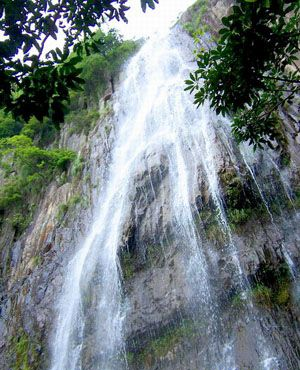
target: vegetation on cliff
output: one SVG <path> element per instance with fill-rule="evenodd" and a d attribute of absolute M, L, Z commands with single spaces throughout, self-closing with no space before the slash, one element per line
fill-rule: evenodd
<path fill-rule="evenodd" d="M 35 208 L 36 196 L 40 195 L 50 182 L 55 179 L 60 182 L 65 181 L 69 164 L 77 157 L 71 150 L 58 148 L 58 134 L 59 128 L 56 122 L 46 117 L 40 121 L 32 114 L 26 122 L 23 118 L 14 119 L 11 113 L 0 110 L 0 214 L 2 222 L 6 220 L 10 222 L 18 235 L 28 226 Z M 96 120 L 107 111 L 99 112 L 98 103 L 100 98 L 107 90 L 112 91 L 112 85 L 122 65 L 138 48 L 138 43 L 131 41 L 124 41 L 113 29 L 107 33 L 98 30 L 93 39 L 99 44 L 98 53 L 85 53 L 76 66 L 81 72 L 81 76 L 85 82 L 81 91 L 73 90 L 67 92 L 71 97 L 69 105 L 66 109 L 66 122 L 70 127 L 70 133 L 79 133 L 84 131 L 86 135 Z"/>

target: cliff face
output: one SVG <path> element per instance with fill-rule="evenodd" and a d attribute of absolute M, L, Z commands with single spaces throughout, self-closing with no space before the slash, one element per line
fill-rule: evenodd
<path fill-rule="evenodd" d="M 111 114 L 107 114 L 99 120 L 96 126 L 89 135 L 81 134 L 73 134 L 68 126 L 61 131 L 60 147 L 69 147 L 79 155 L 68 172 L 66 181 L 61 185 L 59 179 L 51 183 L 39 204 L 35 216 L 28 229 L 15 241 L 14 230 L 7 225 L 2 229 L 1 240 L 1 259 L 2 281 L 1 291 L 0 344 L 2 354 L 0 362 L 0 369 L 20 369 L 26 366 L 31 369 L 47 368 L 49 357 L 48 352 L 50 329 L 53 322 L 55 305 L 62 285 L 63 273 L 67 262 L 71 257 L 78 244 L 88 230 L 93 208 L 96 203 L 101 186 L 99 179 L 105 170 L 112 136 L 113 136 Z"/>
<path fill-rule="evenodd" d="M 91 369 L 191 369 L 265 369 L 296 370 L 300 364 L 299 331 L 299 266 L 300 262 L 299 201 L 299 131 L 296 125 L 299 112 L 294 108 L 281 114 L 285 123 L 291 157 L 290 165 L 283 165 L 282 160 L 276 153 L 265 151 L 253 153 L 251 148 L 237 146 L 231 137 L 229 123 L 219 119 L 207 108 L 197 112 L 179 83 L 192 67 L 192 41 L 179 27 L 175 27 L 167 40 L 160 41 L 162 54 L 156 55 L 150 45 L 136 60 L 137 78 L 129 81 L 130 69 L 114 99 L 115 112 L 106 114 L 88 135 L 71 135 L 66 128 L 61 134 L 60 145 L 69 147 L 78 153 L 78 159 L 69 171 L 67 182 L 61 186 L 57 180 L 50 185 L 29 228 L 16 241 L 12 230 L 3 225 L 1 239 L 1 266 L 2 276 L 0 330 L 0 369 L 48 369 L 50 365 L 50 349 L 55 341 L 55 327 L 68 264 L 80 249 L 95 222 L 95 218 L 105 207 L 106 181 L 109 177 L 123 120 L 132 121 L 133 129 L 125 133 L 130 141 L 133 135 L 138 135 L 131 148 L 136 158 L 128 157 L 128 180 L 117 189 L 114 207 L 123 211 L 118 231 L 116 264 L 119 269 L 122 313 L 122 338 L 126 350 L 106 368 L 100 366 L 105 354 L 99 355 L 99 343 L 92 323 L 105 320 L 97 312 L 98 294 L 111 296 L 109 291 L 94 292 L 93 288 L 104 284 L 101 280 L 106 271 L 101 264 L 94 269 L 92 279 L 86 282 L 84 274 L 81 278 L 82 304 L 85 327 L 82 336 L 80 363 L 83 370 Z M 143 92 L 150 103 L 155 102 L 148 112 L 139 96 L 142 85 L 153 84 L 154 96 L 144 86 Z M 214 23 L 220 17 L 219 10 L 228 3 L 211 1 Z M 156 78 L 146 74 L 152 68 L 147 59 L 150 55 L 155 61 L 153 71 L 160 67 L 164 71 Z M 116 222 L 113 216 L 105 228 L 109 232 Z M 125 186 L 124 207 L 121 195 Z M 96 248 L 105 253 L 100 242 Z M 135 96 L 127 95 L 135 87 Z"/>

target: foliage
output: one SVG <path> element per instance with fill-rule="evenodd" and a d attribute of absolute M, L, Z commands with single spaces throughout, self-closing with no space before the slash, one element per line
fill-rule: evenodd
<path fill-rule="evenodd" d="M 72 212 L 75 208 L 77 204 L 78 204 L 82 201 L 82 197 L 78 194 L 73 195 L 75 196 L 70 197 L 66 203 L 62 203 L 59 207 L 58 212 L 56 217 L 59 223 L 62 223 L 65 217 L 68 212 Z"/>
<path fill-rule="evenodd" d="M 203 229 L 208 240 L 218 247 L 223 247 L 226 242 L 227 237 L 225 232 L 220 223 L 218 212 L 215 207 L 211 208 L 211 209 L 207 206 L 199 211 L 199 218 L 197 223 L 201 222 L 201 226 L 203 226 Z"/>
<path fill-rule="evenodd" d="M 57 149 L 46 150 L 35 146 L 31 138 L 22 134 L 6 138 L 0 140 L 0 167 L 4 173 L 3 183 L 0 188 L 0 209 L 1 213 L 9 213 L 7 220 L 12 226 L 18 236 L 23 232 L 30 222 L 32 213 L 35 205 L 31 203 L 33 197 L 41 193 L 43 189 L 54 177 L 62 172 L 67 170 L 69 163 L 74 159 L 75 155 L 71 150 Z"/>
<path fill-rule="evenodd" d="M 248 298 L 252 298 L 255 304 L 264 308 L 273 309 L 276 307 L 283 309 L 289 308 L 291 301 L 291 284 L 292 280 L 290 271 L 288 265 L 284 262 L 280 262 L 277 266 L 267 263 L 263 263 L 260 265 L 252 283 L 252 287 L 248 290 L 242 291 L 234 295 L 231 302 L 233 308 L 242 309 L 245 305 Z"/>
<path fill-rule="evenodd" d="M 13 119 L 11 114 L 7 114 L 2 110 L 0 110 L 0 139 L 3 138 L 14 136 L 19 134 L 22 128 L 22 123 Z"/>
<path fill-rule="evenodd" d="M 220 174 L 220 178 L 222 185 L 223 189 L 224 197 L 226 204 L 228 219 L 232 227 L 243 224 L 249 220 L 256 212 L 257 204 L 260 204 L 256 198 L 255 194 L 250 192 L 243 180 L 234 172 L 228 170 Z"/>
<path fill-rule="evenodd" d="M 109 111 L 109 106 L 105 107 L 98 113 L 98 106 L 100 97 L 104 95 L 106 91 L 113 92 L 114 86 L 114 79 L 123 64 L 138 48 L 138 43 L 133 41 L 123 41 L 121 37 L 117 34 L 115 30 L 111 30 L 105 34 L 99 29 L 92 39 L 101 40 L 101 47 L 99 47 L 97 52 L 84 56 L 78 66 L 81 70 L 80 77 L 84 80 L 83 89 L 80 91 L 71 90 L 70 95 L 70 100 L 69 111 L 65 117 L 66 123 L 71 125 L 69 134 L 84 132 L 86 135 L 100 117 L 104 117 Z"/>
<path fill-rule="evenodd" d="M 29 336 L 24 330 L 20 330 L 20 331 L 15 337 L 11 339 L 11 352 L 15 359 L 12 368 L 14 370 L 37 370 L 39 367 L 39 354 L 38 350 L 39 344 L 31 340 Z"/>
<path fill-rule="evenodd" d="M 300 1 L 288 0 L 238 0 L 230 15 L 222 19 L 223 27 L 219 32 L 220 37 L 217 44 L 214 48 L 200 52 L 197 57 L 197 70 L 190 74 L 190 79 L 186 80 L 187 88 L 191 93 L 195 91 L 195 103 L 198 107 L 209 97 L 211 107 L 215 109 L 217 114 L 233 114 L 233 132 L 238 141 L 247 141 L 255 147 L 262 147 L 266 144 L 274 149 L 274 141 L 283 148 L 286 144 L 282 126 L 276 111 L 286 103 L 292 103 L 300 85 L 300 72 L 296 62 L 299 49 L 300 13 Z"/>
<path fill-rule="evenodd" d="M 271 307 L 272 292 L 270 288 L 266 287 L 266 286 L 261 284 L 257 284 L 252 290 L 252 295 L 255 302 L 259 305 L 267 307 Z"/>
<path fill-rule="evenodd" d="M 285 308 L 289 306 L 291 301 L 291 280 L 292 282 L 290 271 L 288 265 L 282 261 L 277 267 L 270 265 L 266 264 L 261 266 L 257 274 L 258 284 L 255 285 L 251 292 L 252 295 L 256 303 L 262 306 L 270 308 L 276 305 L 282 308 Z"/>
<path fill-rule="evenodd" d="M 240 209 L 230 209 L 228 213 L 228 218 L 231 225 L 243 224 L 249 220 L 254 214 L 253 210 L 252 210 L 249 208 L 242 208 Z"/>
<path fill-rule="evenodd" d="M 296 208 L 300 208 L 300 186 L 298 186 L 295 191 L 294 200 L 294 205 Z"/>
<path fill-rule="evenodd" d="M 158 266 L 159 262 L 163 263 L 164 255 L 164 246 L 161 244 L 147 244 L 145 250 L 145 255 L 141 258 L 133 251 L 127 248 L 122 248 L 119 254 L 120 265 L 121 267 L 123 279 L 126 280 L 133 278 L 135 273 L 143 268 L 144 269 L 150 268 L 154 266 Z"/>
<path fill-rule="evenodd" d="M 57 131 L 53 123 L 49 118 L 45 118 L 41 121 L 37 120 L 33 115 L 26 123 L 22 120 L 18 120 L 14 119 L 10 113 L 6 114 L 4 110 L 0 110 L 0 139 L 7 138 L 21 134 L 29 137 L 33 140 L 40 145 L 47 145 L 52 142 L 55 138 Z"/>
<path fill-rule="evenodd" d="M 268 177 L 267 183 L 272 185 L 276 184 L 277 187 L 276 194 L 270 194 L 270 199 L 268 199 L 268 209 L 267 209 L 264 201 L 262 203 L 261 194 L 258 190 L 257 185 L 253 180 L 249 173 L 245 175 L 238 174 L 231 169 L 221 172 L 220 175 L 220 179 L 223 191 L 223 195 L 226 206 L 227 216 L 231 227 L 237 232 L 239 231 L 239 227 L 252 219 L 258 217 L 262 222 L 264 218 L 269 216 L 268 211 L 275 212 L 286 203 L 286 198 L 284 189 L 280 187 L 281 182 L 275 175 Z"/>
<path fill-rule="evenodd" d="M 240 309 L 244 308 L 246 301 L 246 296 L 244 292 L 239 292 L 241 293 L 234 294 L 234 295 L 231 302 L 233 308 L 240 310 Z"/>
<path fill-rule="evenodd" d="M 84 168 L 84 158 L 82 156 L 78 155 L 73 162 L 71 169 L 71 175 L 76 178 L 78 179 L 81 175 Z"/>
<path fill-rule="evenodd" d="M 69 99 L 69 89 L 78 88 L 83 81 L 79 77 L 80 69 L 77 65 L 82 59 L 84 55 L 97 50 L 102 40 L 85 42 L 93 33 L 93 29 L 100 26 L 105 18 L 109 20 L 115 19 L 127 22 L 125 13 L 129 8 L 126 0 L 103 0 L 95 1 L 83 0 L 79 2 L 74 0 L 41 0 L 37 1 L 29 0 L 2 0 L 0 4 L 0 29 L 3 35 L 0 45 L 0 108 L 4 108 L 12 113 L 14 117 L 20 117 L 27 121 L 32 114 L 40 121 L 49 116 L 55 125 L 64 120 L 65 104 Z M 57 40 L 58 34 L 64 34 L 64 46 L 46 52 L 50 39 Z M 147 6 L 154 8 L 154 0 L 141 0 L 141 8 L 145 11 Z M 75 53 L 70 57 L 70 50 L 72 46 Z"/>
<path fill-rule="evenodd" d="M 85 109 L 83 110 L 71 111 L 70 113 L 66 115 L 66 123 L 70 125 L 71 125 L 69 132 L 70 136 L 72 134 L 78 134 L 82 132 L 86 133 L 87 134 L 94 125 L 99 118 L 100 116 L 99 112 L 96 110 L 89 110 Z"/>
<path fill-rule="evenodd" d="M 133 278 L 135 271 L 135 264 L 134 266 L 135 261 L 134 257 L 127 251 L 123 251 L 120 256 L 120 261 L 122 269 L 122 273 L 124 280 L 127 280 Z"/>
<path fill-rule="evenodd" d="M 50 119 L 46 117 L 41 121 L 37 120 L 34 116 L 32 116 L 27 123 L 24 124 L 20 134 L 22 134 L 29 137 L 37 143 L 42 146 L 44 146 L 49 144 L 55 139 L 57 131 L 56 127 Z"/>
<path fill-rule="evenodd" d="M 21 235 L 24 230 L 28 227 L 31 219 L 28 215 L 25 215 L 21 213 L 17 212 L 18 213 L 14 214 L 6 220 L 11 224 L 11 225 L 15 231 L 16 235 Z"/>
<path fill-rule="evenodd" d="M 169 352 L 174 350 L 176 346 L 183 342 L 185 338 L 189 340 L 196 336 L 197 332 L 196 327 L 202 326 L 202 322 L 196 322 L 189 320 L 183 320 L 178 327 L 174 327 L 166 328 L 161 335 L 149 341 L 145 347 L 138 353 L 127 353 L 127 359 L 130 364 L 135 362 L 141 365 L 145 365 L 150 368 L 153 364 L 153 363 L 161 358 L 165 357 Z"/>
<path fill-rule="evenodd" d="M 155 8 L 155 3 L 159 4 L 159 0 L 141 0 L 141 2 L 142 10 L 145 12 L 148 5 L 151 9 L 153 9 Z"/>
<path fill-rule="evenodd" d="M 203 17 L 207 11 L 207 0 L 197 0 L 187 11 L 190 16 L 190 20 L 188 22 L 184 23 L 183 28 L 192 36 L 196 37 L 200 35 L 201 35 L 208 30 L 208 26 L 201 21 Z"/>
<path fill-rule="evenodd" d="M 21 134 L 0 141 L 0 156 L 1 162 L 7 170 L 9 164 L 11 171 L 15 171 L 19 174 L 24 176 L 37 176 L 44 179 L 49 176 L 54 175 L 56 170 L 61 171 L 66 170 L 70 162 L 74 158 L 74 154 L 71 150 L 57 149 L 46 150 L 38 147 L 33 144 L 32 139 L 27 136 Z"/>
<path fill-rule="evenodd" d="M 112 29 L 106 34 L 100 30 L 96 32 L 92 40 L 99 44 L 97 52 L 89 54 L 85 54 L 78 66 L 81 70 L 80 77 L 84 80 L 83 91 L 77 92 L 73 92 L 71 97 L 70 104 L 71 110 L 83 109 L 87 106 L 93 106 L 98 105 L 99 97 L 104 94 L 108 87 L 113 91 L 113 79 L 120 69 L 123 63 L 137 50 L 138 45 L 135 41 L 126 40 L 124 41 L 116 31 Z"/>
<path fill-rule="evenodd" d="M 155 265 L 158 265 L 158 263 L 163 261 L 164 260 L 165 252 L 165 246 L 162 244 L 157 244 L 159 243 L 155 244 L 148 244 L 146 248 L 146 258 L 147 266 L 151 267 Z"/>

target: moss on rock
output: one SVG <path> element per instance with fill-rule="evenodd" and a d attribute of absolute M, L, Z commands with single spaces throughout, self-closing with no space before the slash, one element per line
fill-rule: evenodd
<path fill-rule="evenodd" d="M 41 368 L 40 360 L 41 346 L 36 339 L 33 339 L 21 328 L 17 334 L 11 339 L 10 344 L 10 352 L 12 360 L 12 370 L 37 370 Z"/>

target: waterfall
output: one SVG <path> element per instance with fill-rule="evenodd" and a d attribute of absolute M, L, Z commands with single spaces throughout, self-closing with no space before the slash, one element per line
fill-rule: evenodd
<path fill-rule="evenodd" d="M 267 201 L 263 193 L 263 191 L 257 180 L 257 179 L 251 166 L 246 158 L 246 152 L 249 156 L 249 150 L 244 144 L 241 148 L 241 152 L 243 160 L 256 186 L 259 193 L 261 199 L 265 207 L 270 218 L 271 222 L 278 232 L 278 228 L 274 220 L 274 218 Z M 280 170 L 270 155 L 269 156 L 272 167 L 278 172 L 285 194 L 290 203 L 293 205 L 293 201 L 291 196 L 291 192 L 289 188 L 289 185 L 286 179 L 285 180 Z M 296 276 L 296 268 L 283 242 L 282 245 L 282 251 L 285 261 L 288 265 L 291 273 L 294 279 Z"/>
<path fill-rule="evenodd" d="M 203 335 L 205 339 L 205 348 L 199 355 L 202 369 L 227 370 L 238 369 L 238 358 L 234 334 L 228 332 L 220 314 L 221 310 L 216 290 L 212 283 L 212 258 L 203 246 L 203 241 L 195 221 L 195 195 L 199 192 L 198 173 L 205 179 L 225 241 L 220 253 L 231 260 L 231 275 L 236 291 L 245 289 L 245 279 L 239 257 L 226 216 L 218 176 L 216 161 L 221 154 L 216 143 L 216 129 L 213 124 L 218 120 L 206 105 L 197 111 L 189 95 L 184 92 L 184 81 L 189 71 L 195 67 L 191 60 L 189 38 L 177 28 L 165 37 L 148 40 L 127 66 L 124 79 L 114 97 L 115 139 L 111 148 L 110 159 L 97 205 L 95 209 L 92 225 L 84 241 L 66 267 L 64 285 L 57 307 L 58 312 L 52 343 L 51 370 L 119 370 L 131 368 L 126 362 L 124 330 L 128 308 L 125 302 L 118 253 L 125 224 L 131 212 L 131 196 L 140 164 L 153 154 L 165 157 L 168 165 L 168 181 L 169 193 L 165 195 L 171 206 L 170 224 L 172 235 L 185 257 L 185 277 L 187 284 L 186 302 L 206 324 Z M 254 361 L 261 369 L 278 369 L 276 352 L 265 335 L 250 302 L 247 307 L 248 313 L 245 317 L 246 326 L 251 327 L 257 338 L 257 344 L 253 345 L 256 357 Z M 152 193 L 156 198 L 156 191 L 152 185 Z"/>

